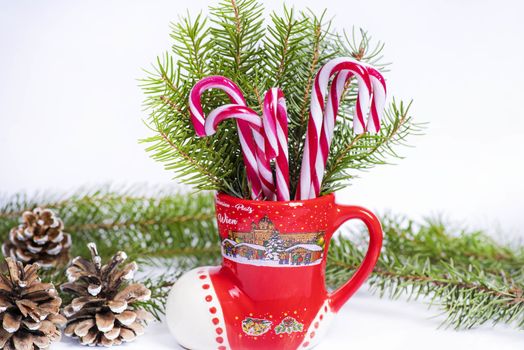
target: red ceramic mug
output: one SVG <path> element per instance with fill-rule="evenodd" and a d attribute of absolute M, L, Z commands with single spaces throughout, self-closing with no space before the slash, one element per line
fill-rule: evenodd
<path fill-rule="evenodd" d="M 379 256 L 382 243 L 382 232 L 380 222 L 373 213 L 361 207 L 336 204 L 332 194 L 309 200 L 284 202 L 244 200 L 219 193 L 216 197 L 216 209 L 223 261 L 221 266 L 196 268 L 182 276 L 174 286 L 169 296 L 166 311 L 169 328 L 179 343 L 185 348 L 199 350 L 219 349 L 309 349 L 316 345 L 333 317 L 369 276 Z M 368 251 L 361 265 L 349 280 L 335 291 L 329 292 L 325 285 L 325 266 L 330 241 L 335 231 L 345 222 L 352 219 L 360 219 L 367 227 L 370 238 Z"/>

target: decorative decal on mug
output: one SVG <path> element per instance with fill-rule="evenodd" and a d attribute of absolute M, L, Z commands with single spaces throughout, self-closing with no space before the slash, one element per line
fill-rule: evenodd
<path fill-rule="evenodd" d="M 297 320 L 292 317 L 287 316 L 289 317 L 284 318 L 279 325 L 275 327 L 275 333 L 277 334 L 286 333 L 290 334 L 294 332 L 302 332 L 303 330 L 303 324 L 298 322 L 297 321 Z"/>
<path fill-rule="evenodd" d="M 242 321 L 242 329 L 247 335 L 254 336 L 258 336 L 270 331 L 272 322 L 268 320 L 248 317 Z"/>
<path fill-rule="evenodd" d="M 324 232 L 288 233 L 281 234 L 266 214 L 256 224 L 253 220 L 250 232 L 238 232 L 230 230 L 228 233 L 228 237 L 222 240 L 222 255 L 227 258 L 240 263 L 262 266 L 289 267 L 294 266 L 315 265 L 321 262 L 325 245 Z"/>

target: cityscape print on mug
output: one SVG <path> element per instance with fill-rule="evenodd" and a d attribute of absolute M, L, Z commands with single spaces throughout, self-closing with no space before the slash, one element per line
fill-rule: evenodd
<path fill-rule="evenodd" d="M 240 232 L 229 230 L 226 238 L 222 239 L 222 256 L 239 263 L 249 264 L 259 266 L 265 266 L 286 267 L 312 265 L 319 264 L 322 260 L 325 244 L 324 232 L 287 233 L 281 234 L 267 214 L 257 222 L 253 221 L 251 224 L 251 230 L 246 232 Z"/>

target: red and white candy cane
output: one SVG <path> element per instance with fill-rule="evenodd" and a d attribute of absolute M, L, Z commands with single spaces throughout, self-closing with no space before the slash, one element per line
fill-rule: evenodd
<path fill-rule="evenodd" d="M 318 176 L 318 189 L 313 183 L 310 192 L 310 199 L 318 196 L 329 153 L 331 143 L 334 133 L 334 128 L 338 112 L 340 101 L 348 80 L 355 75 L 349 70 L 342 70 L 336 74 L 331 84 L 330 90 L 324 112 L 323 129 L 320 138 L 320 152 L 318 153 L 315 165 Z M 369 117 L 365 126 L 365 131 L 376 133 L 380 130 L 380 124 L 384 110 L 386 95 L 386 85 L 383 76 L 374 68 L 366 64 L 354 61 L 357 64 L 362 65 L 367 72 L 370 79 L 372 96 Z M 363 116 L 367 109 L 361 101 L 366 101 L 367 97 L 366 93 L 361 100 L 361 92 L 366 90 L 362 89 L 362 79 L 359 81 L 359 75 L 356 75 L 359 87 L 353 126 L 356 134 L 362 133 L 364 128 L 363 120 Z"/>
<path fill-rule="evenodd" d="M 380 124 L 383 115 L 386 97 L 386 85 L 383 76 L 373 67 L 364 63 L 357 62 L 365 68 L 370 77 L 372 96 L 369 117 L 364 130 L 376 133 L 380 130 Z M 324 113 L 323 132 L 327 141 L 329 146 L 333 137 L 335 123 L 338 112 L 340 101 L 348 80 L 353 76 L 352 72 L 348 70 L 343 70 L 336 74 L 330 88 L 330 93 L 328 97 Z M 358 130 L 354 131 L 358 134 L 362 132 L 363 118 L 357 118 L 357 126 Z M 362 115 L 362 107 L 357 108 L 357 113 Z M 357 100 L 359 105 L 361 100 Z M 359 98 L 361 92 L 359 89 Z"/>
<path fill-rule="evenodd" d="M 278 201 L 290 201 L 289 178 L 288 147 L 288 128 L 287 111 L 283 92 L 278 88 L 271 88 L 265 93 L 263 108 L 263 119 L 264 131 L 266 142 L 266 155 L 271 159 L 275 159 L 276 195 Z"/>
<path fill-rule="evenodd" d="M 310 199 L 318 196 L 329 153 L 331 142 L 333 138 L 335 122 L 338 112 L 339 104 L 347 82 L 354 74 L 348 70 L 344 70 L 337 73 L 332 83 L 324 114 L 323 128 L 320 140 L 320 151 L 317 155 L 315 167 L 318 175 L 318 189 L 313 182 L 310 192 Z M 377 133 L 380 129 L 380 124 L 385 106 L 386 92 L 386 85 L 383 76 L 373 67 L 360 62 L 369 75 L 372 95 L 369 117 L 365 126 L 365 130 L 370 132 Z M 363 114 L 367 109 L 362 110 L 362 106 L 360 103 L 360 93 L 362 89 L 359 83 L 359 96 L 356 103 L 356 115 L 358 126 L 355 131 L 358 135 L 363 128 Z M 356 75 L 358 81 L 360 76 Z M 354 130 L 356 125 L 354 120 Z"/>
<path fill-rule="evenodd" d="M 246 106 L 246 101 L 239 87 L 230 80 L 222 76 L 209 76 L 198 81 L 192 89 L 189 98 L 189 105 L 192 123 L 198 136 L 202 137 L 206 136 L 205 127 L 204 127 L 206 119 L 201 104 L 201 96 L 207 90 L 215 88 L 224 91 L 229 97 L 232 103 L 242 106 Z M 237 119 L 238 132 L 248 181 L 251 188 L 251 199 L 259 199 L 262 195 L 262 185 L 259 177 L 259 173 L 256 158 L 256 146 L 249 123 L 241 119 Z"/>
<path fill-rule="evenodd" d="M 365 65 L 351 58 L 342 57 L 330 61 L 320 69 L 315 79 L 315 85 L 311 99 L 311 107 L 301 172 L 299 185 L 297 191 L 297 199 L 316 198 L 319 194 L 332 139 L 341 96 L 344 90 L 347 80 L 354 76 L 358 83 L 358 96 L 355 108 L 355 115 L 353 119 L 353 130 L 358 134 L 368 131 L 377 132 L 380 128 L 380 121 L 384 108 L 386 93 L 385 81 L 381 74 L 371 66 Z M 323 105 L 330 77 L 336 74 L 333 80 L 325 109 Z M 364 120 L 364 116 L 368 109 L 369 100 L 372 94 L 371 109 L 367 125 Z M 318 112 L 324 109 L 324 114 L 318 118 Z"/>
<path fill-rule="evenodd" d="M 346 80 L 352 75 L 358 80 L 358 96 L 355 108 L 353 126 L 356 133 L 361 133 L 365 130 L 364 117 L 367 111 L 372 89 L 372 85 L 367 70 L 358 62 L 351 58 L 342 57 L 330 61 L 323 66 L 316 75 L 311 97 L 310 113 L 302 162 L 301 173 L 296 195 L 297 199 L 309 199 L 318 196 L 333 133 L 334 125 L 338 111 L 338 105 Z M 331 93 L 327 111 L 329 115 L 325 115 L 324 103 L 328 90 L 329 79 L 336 73 L 335 87 Z"/>
<path fill-rule="evenodd" d="M 238 121 L 246 122 L 252 129 L 256 129 L 260 132 L 263 126 L 262 120 L 258 114 L 250 108 L 246 106 L 242 106 L 235 104 L 225 104 L 227 105 L 220 106 L 211 111 L 206 118 L 204 126 L 205 134 L 207 136 L 211 136 L 216 133 L 218 125 L 223 121 L 227 119 L 234 119 Z"/>

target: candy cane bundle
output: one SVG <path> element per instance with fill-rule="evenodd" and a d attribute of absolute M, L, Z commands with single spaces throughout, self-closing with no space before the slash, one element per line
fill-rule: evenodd
<path fill-rule="evenodd" d="M 240 142 L 252 198 L 285 201 L 290 199 L 288 148 L 288 125 L 286 105 L 283 92 L 277 88 L 272 88 L 265 93 L 262 118 L 254 111 L 248 107 L 241 91 L 231 80 L 220 76 L 212 76 L 200 80 L 191 90 L 189 104 L 192 122 L 198 136 L 208 136 L 214 134 L 220 122 L 227 119 L 236 119 Z M 357 80 L 358 92 L 353 120 L 353 130 L 357 135 L 367 131 L 375 133 L 379 131 L 386 98 L 386 86 L 384 78 L 375 68 L 357 61 L 352 58 L 343 57 L 329 61 L 317 73 L 311 95 L 311 103 L 300 176 L 295 198 L 301 200 L 318 197 L 333 137 L 340 103 L 349 81 L 353 78 Z M 205 117 L 201 104 L 201 96 L 204 91 L 214 88 L 221 89 L 228 95 L 232 103 L 216 108 Z M 275 175 L 270 165 L 274 161 Z"/>

